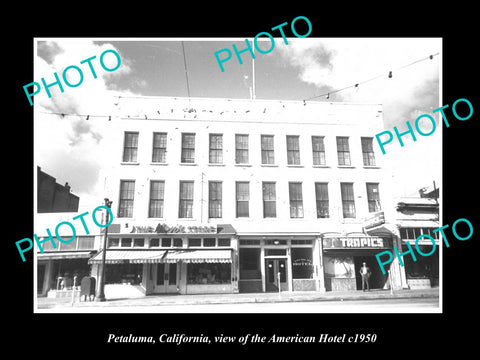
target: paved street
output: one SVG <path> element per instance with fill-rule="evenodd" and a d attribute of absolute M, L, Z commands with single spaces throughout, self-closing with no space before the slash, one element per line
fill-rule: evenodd
<path fill-rule="evenodd" d="M 319 313 L 337 312 L 344 313 L 381 312 L 434 312 L 439 309 L 439 302 L 438 298 L 428 298 L 424 299 L 412 299 L 366 300 L 334 301 L 319 301 L 295 303 L 296 302 L 280 303 L 258 303 L 236 304 L 209 304 L 181 306 L 172 306 L 152 307 L 151 310 L 162 312 L 228 312 L 263 313 L 280 313 L 284 312 Z"/>
<path fill-rule="evenodd" d="M 331 300 L 292 302 L 221 303 L 207 304 L 147 304 L 140 306 L 135 306 L 131 304 L 120 303 L 102 307 L 90 306 L 83 307 L 78 305 L 70 306 L 66 304 L 62 307 L 53 309 L 53 312 L 93 312 L 116 313 L 130 312 L 139 313 L 293 313 L 379 313 L 416 312 L 424 313 L 431 312 L 440 312 L 439 297 L 429 297 L 427 298 L 401 298 L 381 299 L 359 300 Z"/>

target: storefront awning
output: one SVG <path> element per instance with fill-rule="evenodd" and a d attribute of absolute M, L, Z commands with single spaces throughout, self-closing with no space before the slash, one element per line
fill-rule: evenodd
<path fill-rule="evenodd" d="M 92 251 L 72 251 L 70 252 L 58 252 L 42 253 L 38 253 L 36 254 L 37 258 L 37 260 L 49 260 L 70 259 L 76 259 L 83 258 L 87 259 L 91 257 L 91 255 Z"/>
<path fill-rule="evenodd" d="M 179 261 L 187 263 L 232 263 L 231 254 L 231 250 L 191 250 L 189 251 L 175 251 L 169 252 L 165 257 L 165 262 L 179 262 Z"/>
<path fill-rule="evenodd" d="M 228 263 L 232 262 L 231 255 L 231 250 L 107 250 L 106 255 L 106 264 L 135 263 L 175 263 L 179 262 L 190 263 Z M 102 251 L 88 261 L 91 264 L 97 264 L 102 262 Z"/>
<path fill-rule="evenodd" d="M 162 250 L 107 250 L 106 254 L 105 263 L 108 264 L 135 263 L 154 263 L 163 262 L 162 258 L 164 257 L 166 251 Z M 102 259 L 102 255 L 103 251 L 101 251 L 95 256 L 89 260 L 89 264 L 97 264 L 101 263 Z"/>
<path fill-rule="evenodd" d="M 418 228 L 422 227 L 429 228 L 438 228 L 441 226 L 438 221 L 434 220 L 412 220 L 408 219 L 410 220 L 400 220 L 398 221 L 398 225 L 402 228 Z"/>

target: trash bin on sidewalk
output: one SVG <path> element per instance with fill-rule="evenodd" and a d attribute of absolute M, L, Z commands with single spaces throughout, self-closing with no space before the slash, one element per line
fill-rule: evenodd
<path fill-rule="evenodd" d="M 83 277 L 81 282 L 80 299 L 81 302 L 82 296 L 85 296 L 85 302 L 88 296 L 89 301 L 91 301 L 91 297 L 93 294 L 93 299 L 95 299 L 96 280 L 94 277 L 88 276 Z"/>

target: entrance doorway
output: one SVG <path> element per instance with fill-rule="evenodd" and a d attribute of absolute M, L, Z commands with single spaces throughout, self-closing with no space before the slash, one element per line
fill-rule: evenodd
<path fill-rule="evenodd" d="M 156 273 L 155 286 L 154 293 L 177 293 L 177 263 L 159 263 L 155 266 L 157 267 Z"/>
<path fill-rule="evenodd" d="M 370 289 L 382 289 L 387 281 L 389 276 L 383 275 L 376 259 L 375 256 L 354 256 L 354 263 L 356 282 L 356 286 L 357 290 L 362 290 L 362 277 L 360 273 L 360 270 L 363 265 L 363 262 L 365 262 L 367 267 L 369 267 L 371 272 L 371 276 L 369 280 Z M 388 274 L 388 269 L 386 269 L 386 273 Z"/>
<path fill-rule="evenodd" d="M 266 292 L 278 292 L 280 287 L 281 291 L 288 291 L 287 276 L 287 259 L 265 259 L 266 279 Z"/>

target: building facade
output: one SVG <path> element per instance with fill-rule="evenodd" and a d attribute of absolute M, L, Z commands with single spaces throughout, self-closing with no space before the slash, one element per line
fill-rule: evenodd
<path fill-rule="evenodd" d="M 64 186 L 57 183 L 54 177 L 42 171 L 40 167 L 37 167 L 37 213 L 44 213 L 69 212 L 74 212 L 78 211 L 79 201 L 79 197 L 71 193 L 70 187 L 67 182 Z"/>
<path fill-rule="evenodd" d="M 128 275 L 144 285 L 146 293 L 178 292 L 184 294 L 202 292 L 248 292 L 314 290 L 321 291 L 359 289 L 359 271 L 362 261 L 368 262 L 373 271 L 372 284 L 381 289 L 388 282 L 376 266 L 375 253 L 393 246 L 391 233 L 383 228 L 364 231 L 364 221 L 371 215 L 391 208 L 389 179 L 374 148 L 372 135 L 383 128 L 382 108 L 378 105 L 332 103 L 310 103 L 287 101 L 172 98 L 121 98 L 118 103 L 118 116 L 112 124 L 109 147 L 115 155 L 111 165 L 106 171 L 105 192 L 113 202 L 116 230 L 110 232 L 106 266 L 119 277 Z M 95 269 L 100 254 L 90 261 Z"/>
<path fill-rule="evenodd" d="M 402 288 L 405 275 L 396 258 L 391 262 L 387 276 L 381 273 L 374 254 L 392 249 L 398 239 L 393 236 L 395 215 L 389 172 L 385 170 L 382 157 L 373 143 L 373 135 L 383 130 L 382 105 L 318 102 L 158 97 L 119 98 L 116 115 L 112 119 L 103 140 L 110 159 L 103 169 L 104 196 L 112 200 L 113 223 L 109 226 L 106 253 L 106 288 L 126 292 L 129 285 L 145 295 L 168 293 L 186 294 L 285 291 L 333 291 L 361 289 L 360 267 L 365 261 L 372 270 L 371 288 Z M 97 252 L 87 260 L 93 277 L 99 276 L 102 251 L 99 233 Z"/>
<path fill-rule="evenodd" d="M 439 219 L 439 204 L 437 200 L 439 192 L 438 188 L 431 192 L 431 199 L 424 196 L 420 190 L 420 197 L 407 197 L 399 199 L 396 207 L 397 211 L 397 222 L 398 230 L 397 234 L 402 251 L 402 253 L 408 251 L 407 242 L 414 248 L 416 242 L 422 254 L 431 254 L 428 256 L 417 256 L 415 262 L 411 256 L 405 256 L 403 260 L 404 264 L 407 287 L 411 289 L 418 288 L 429 288 L 439 286 L 440 268 L 439 253 L 441 245 L 438 232 L 433 231 L 441 226 Z M 417 241 L 418 237 L 425 234 L 431 236 L 432 240 L 426 237 L 422 237 Z"/>

